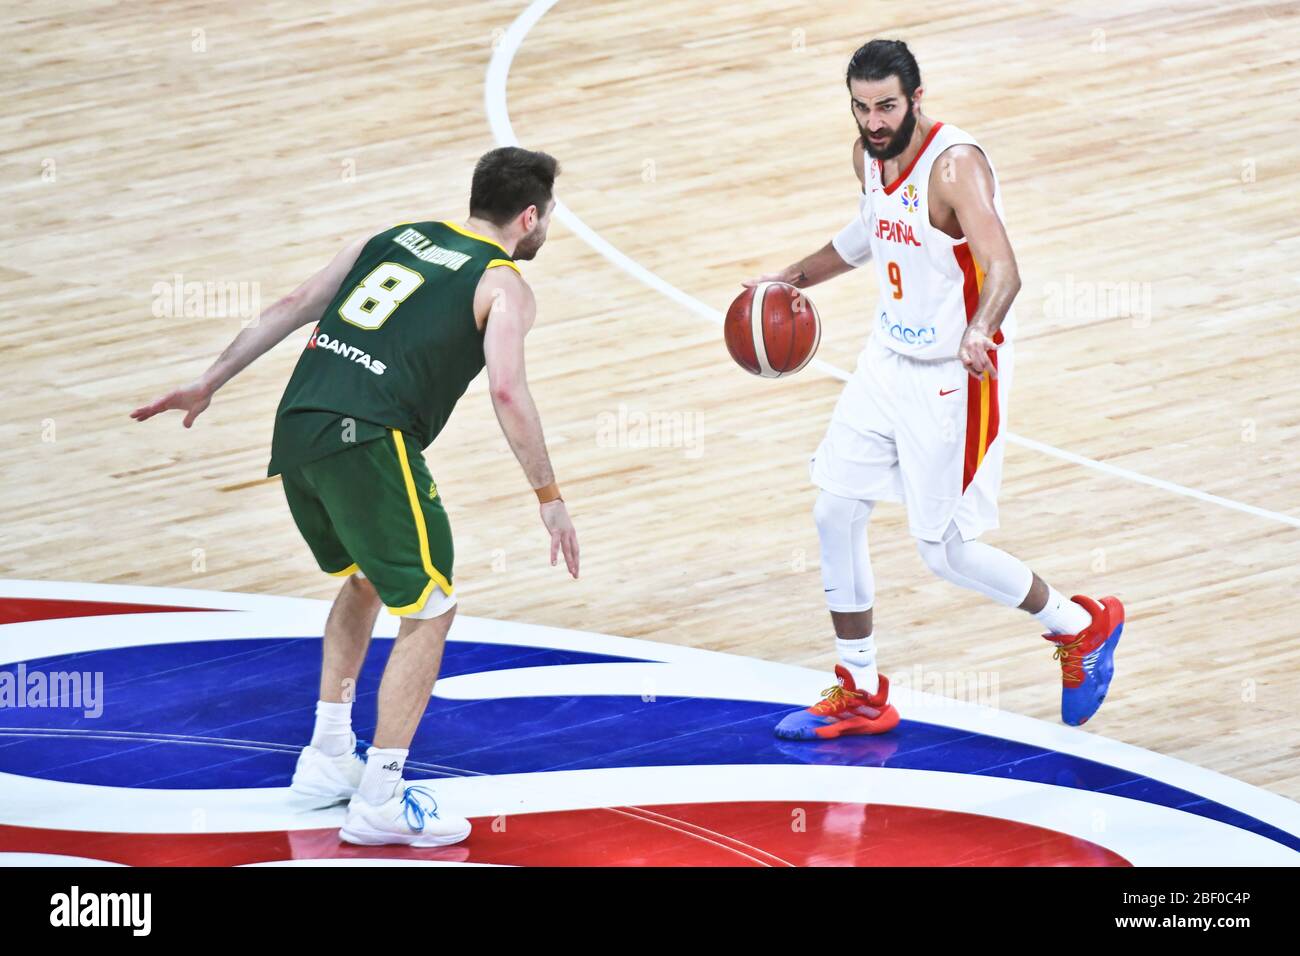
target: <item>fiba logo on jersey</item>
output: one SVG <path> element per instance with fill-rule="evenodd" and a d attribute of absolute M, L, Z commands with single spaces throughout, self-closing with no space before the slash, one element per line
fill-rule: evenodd
<path fill-rule="evenodd" d="M 919 209 L 920 203 L 920 195 L 915 184 L 909 183 L 904 189 L 901 194 L 901 201 L 903 206 L 906 211 L 913 213 Z"/>

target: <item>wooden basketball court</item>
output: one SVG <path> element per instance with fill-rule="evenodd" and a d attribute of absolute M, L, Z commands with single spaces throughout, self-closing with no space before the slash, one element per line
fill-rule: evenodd
<path fill-rule="evenodd" d="M 537 293 L 540 320 L 529 341 L 530 378 L 583 549 L 581 581 L 550 567 L 534 500 L 497 426 L 481 378 L 427 456 L 456 532 L 458 592 L 464 614 L 654 640 L 829 670 L 836 657 L 821 592 L 807 468 L 842 384 L 816 368 L 773 383 L 733 366 L 708 311 L 724 309 L 744 280 L 823 245 L 857 208 L 844 63 L 869 36 L 905 38 L 922 64 L 927 114 L 973 132 L 996 164 L 1024 283 L 999 530 L 984 539 L 1019 556 L 1064 593 L 1119 594 L 1130 614 L 1109 700 L 1087 730 L 1190 762 L 1291 797 L 1300 797 L 1300 629 L 1294 604 L 1300 580 L 1300 415 L 1295 378 L 1300 147 L 1286 118 L 1300 88 L 1300 11 L 1292 4 L 1136 0 L 1113 13 L 1082 2 L 873 5 L 638 3 L 562 0 L 523 33 L 508 72 L 505 107 L 518 140 L 561 159 L 560 199 L 601 239 L 659 278 L 650 286 L 560 222 L 527 274 Z M 359 233 L 419 217 L 462 219 L 473 160 L 496 143 L 484 100 L 488 67 L 526 3 L 496 0 L 446 9 L 352 1 L 321 11 L 304 4 L 50 4 L 6 10 L 0 279 L 5 320 L 0 576 L 329 597 L 338 583 L 317 571 L 266 468 L 274 407 L 307 333 L 296 334 L 226 388 L 191 432 L 174 416 L 137 426 L 127 412 L 204 369 L 259 304 L 267 307 Z M 920 562 L 898 506 L 882 506 L 870 526 L 882 671 L 888 674 L 993 677 L 1000 709 L 1055 721 L 1060 673 L 1035 621 L 933 578 Z M 818 358 L 849 371 L 867 334 L 875 280 L 864 270 L 812 291 L 826 327 Z M 232 308 L 190 301 L 192 282 L 234 291 Z"/>

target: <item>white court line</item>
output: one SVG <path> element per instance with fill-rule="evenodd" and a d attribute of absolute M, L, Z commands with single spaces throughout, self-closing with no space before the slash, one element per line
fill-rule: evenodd
<path fill-rule="evenodd" d="M 746 850 L 769 857 L 788 867 L 794 864 L 733 837 L 729 837 L 710 829 L 692 824 L 687 824 L 676 818 L 639 807 L 626 808 L 606 808 L 614 814 L 630 818 L 662 828 L 711 845 L 732 854 L 740 856 L 762 867 L 772 867 L 772 863 L 748 852 Z"/>
<path fill-rule="evenodd" d="M 506 90 L 510 67 L 523 41 L 534 26 L 560 0 L 533 0 L 508 28 L 493 53 L 486 75 L 484 95 L 487 118 L 497 145 L 520 145 L 509 118 Z M 1110 475 L 1294 527 L 1300 529 L 1300 518 L 1251 505 L 1089 458 L 1005 431 L 1008 441 L 1039 452 Z M 676 287 L 630 258 L 589 227 L 563 203 L 557 201 L 554 215 L 589 246 L 616 266 L 697 316 L 719 325 L 724 320 L 721 312 Z M 815 359 L 809 365 L 834 378 L 847 381 L 849 373 L 823 360 Z"/>

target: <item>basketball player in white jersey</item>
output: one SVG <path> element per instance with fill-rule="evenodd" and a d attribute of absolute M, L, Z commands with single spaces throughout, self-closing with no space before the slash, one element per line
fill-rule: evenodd
<path fill-rule="evenodd" d="M 998 525 L 997 501 L 1005 441 L 1005 408 L 1013 370 L 1015 324 L 1012 303 L 1020 287 L 1017 264 L 1005 229 L 997 178 L 987 157 L 971 135 L 922 113 L 923 90 L 917 61 L 901 41 L 873 40 L 854 53 L 846 78 L 859 135 L 852 152 L 861 191 L 858 215 L 822 249 L 780 272 L 747 282 L 783 281 L 805 289 L 874 260 L 882 295 L 872 318 L 872 334 L 835 408 L 827 433 L 810 462 L 811 478 L 820 489 L 813 511 L 820 541 L 823 583 L 841 662 L 835 669 L 838 680 L 813 707 L 786 716 L 775 729 L 780 738 L 809 740 L 887 732 L 900 718 L 888 699 L 888 679 L 877 671 L 873 630 L 874 582 L 868 554 L 867 522 L 877 501 L 902 501 L 923 561 L 938 576 L 1039 618 L 1063 670 L 1062 720 L 1081 725 L 1099 709 L 1111 681 L 1113 652 L 1122 632 L 1124 610 L 1117 598 L 1076 596 L 1068 601 L 1016 558 L 976 539 Z"/>

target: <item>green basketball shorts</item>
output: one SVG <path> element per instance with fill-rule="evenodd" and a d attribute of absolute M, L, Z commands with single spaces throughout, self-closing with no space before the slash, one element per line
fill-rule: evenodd
<path fill-rule="evenodd" d="M 419 448 L 399 431 L 390 429 L 386 438 L 361 443 L 355 447 L 284 471 L 281 479 L 292 517 L 322 570 L 340 577 L 360 571 L 369 579 L 391 614 L 424 618 L 426 606 L 439 612 L 451 606 L 453 545 L 449 522 L 436 488 Z"/>

